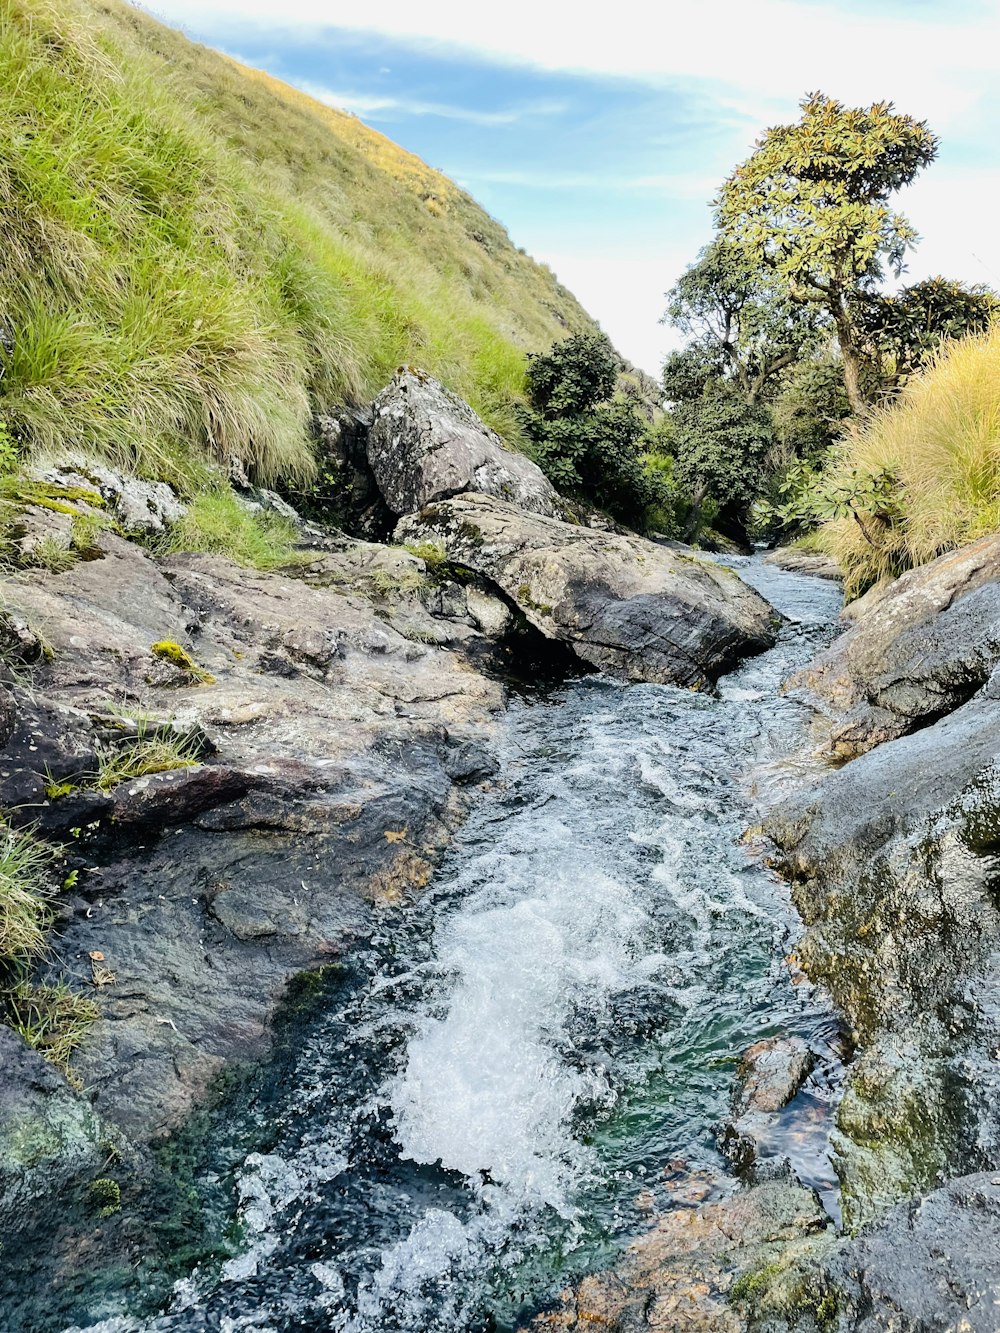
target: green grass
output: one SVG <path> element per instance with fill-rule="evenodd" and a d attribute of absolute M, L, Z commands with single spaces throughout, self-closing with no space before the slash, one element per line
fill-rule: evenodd
<path fill-rule="evenodd" d="M 60 1070 L 75 1087 L 79 1085 L 70 1067 L 70 1059 L 100 1012 L 95 1002 L 71 989 L 64 982 L 40 983 L 30 979 L 30 968 L 44 954 L 52 916 L 53 891 L 50 874 L 55 852 L 31 834 L 0 824 L 0 1010 L 7 1025 Z"/>
<path fill-rule="evenodd" d="M 898 398 L 849 432 L 824 475 L 824 482 L 888 472 L 895 476 L 893 521 L 874 521 L 862 514 L 864 527 L 851 517 L 824 524 L 819 539 L 845 570 L 847 595 L 856 595 L 883 578 L 890 578 L 962 544 L 1000 530 L 1000 326 L 985 335 L 947 343 L 931 366 L 909 381 Z"/>
<path fill-rule="evenodd" d="M 244 566 L 267 570 L 288 566 L 309 558 L 293 547 L 299 536 L 294 522 L 280 515 L 250 510 L 229 490 L 213 490 L 197 496 L 181 520 L 173 526 L 162 550 L 177 552 L 203 552 L 222 555 Z"/>
<path fill-rule="evenodd" d="M 84 1040 L 90 1028 L 100 1015 L 99 1007 L 95 1001 L 73 990 L 65 983 L 34 983 L 22 977 L 2 993 L 8 1010 L 7 1022 L 27 1043 L 64 1074 L 71 1085 L 79 1088 L 81 1084 L 70 1068 L 71 1057 Z"/>
<path fill-rule="evenodd" d="M 99 767 L 94 786 L 107 792 L 123 782 L 149 775 L 197 766 L 199 762 L 198 747 L 189 739 L 166 733 L 143 735 L 140 730 L 139 736 L 123 745 L 105 747 L 98 752 Z"/>
<path fill-rule="evenodd" d="M 33 958 L 42 952 L 51 920 L 50 893 L 48 875 L 53 858 L 52 850 L 28 833 L 16 831 L 6 825 L 0 825 L 0 962 Z"/>
<path fill-rule="evenodd" d="M 203 460 L 238 460 L 258 481 L 309 476 L 314 463 L 308 427 L 312 412 L 375 393 L 401 362 L 416 362 L 438 376 L 516 443 L 526 350 L 540 350 L 567 331 L 592 327 L 586 314 L 548 271 L 514 248 L 502 228 L 451 182 L 357 121 L 190 41 L 117 0 L 0 0 L 0 318 L 15 340 L 12 353 L 0 353 L 0 422 L 22 455 L 75 447 L 195 492 Z"/>

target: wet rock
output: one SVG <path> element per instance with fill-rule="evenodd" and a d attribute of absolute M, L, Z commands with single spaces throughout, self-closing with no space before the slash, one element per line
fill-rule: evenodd
<path fill-rule="evenodd" d="M 840 1316 L 838 1327 L 860 1333 L 905 1330 L 955 1329 L 968 1333 L 994 1333 L 1000 1325 L 1000 1271 L 996 1262 L 1000 1249 L 1000 1180 L 988 1172 L 958 1178 L 923 1199 L 901 1205 L 856 1238 L 843 1243 L 822 1266 L 823 1275 L 833 1293 Z"/>
<path fill-rule="evenodd" d="M 33 1221 L 39 1209 L 53 1209 L 65 1187 L 87 1174 L 98 1174 L 108 1155 L 107 1134 L 87 1101 L 71 1089 L 62 1076 L 14 1032 L 0 1026 L 0 1152 L 0 1225 L 6 1238 Z"/>
<path fill-rule="evenodd" d="M 451 559 L 485 576 L 516 604 L 528 621 L 546 637 L 566 643 L 582 661 L 619 678 L 704 686 L 743 657 L 773 645 L 777 613 L 729 569 L 638 537 L 599 531 L 520 510 L 502 500 L 483 495 L 467 495 L 431 506 L 399 523 L 397 540 L 439 540 Z"/>
<path fill-rule="evenodd" d="M 320 474 L 308 495 L 292 497 L 316 517 L 335 525 L 353 536 L 376 541 L 385 539 L 396 522 L 380 491 L 368 459 L 368 436 L 373 420 L 372 408 L 352 408 L 348 407 L 315 417 L 314 430 Z"/>
<path fill-rule="evenodd" d="M 88 713 L 38 691 L 20 688 L 5 692 L 9 702 L 8 719 L 12 724 L 0 751 L 0 805 L 15 812 L 16 822 L 33 821 L 49 802 L 49 787 L 61 784 L 76 785 L 84 775 L 93 775 L 97 768 L 97 739 Z"/>
<path fill-rule="evenodd" d="M 821 552 L 801 551 L 792 546 L 783 546 L 769 552 L 763 557 L 764 563 L 776 566 L 793 573 L 799 573 L 838 582 L 843 580 L 843 572 L 833 558 Z"/>
<path fill-rule="evenodd" d="M 851 1222 L 865 1221 L 901 1197 L 933 1187 L 942 1175 L 1000 1166 L 1000 1077 L 994 1052 L 1000 1048 L 1000 1006 L 996 1000 L 1000 968 L 1000 914 L 996 894 L 1000 822 L 1000 773 L 996 760 L 1000 707 L 991 687 L 932 726 L 877 747 L 776 808 L 765 825 L 781 849 L 778 864 L 792 880 L 794 900 L 809 928 L 796 953 L 803 968 L 829 988 L 865 1052 L 852 1068 L 839 1113 L 835 1147 L 844 1188 L 845 1217 Z"/>
<path fill-rule="evenodd" d="M 631 1245 L 623 1262 L 607 1272 L 585 1278 L 574 1290 L 564 1293 L 561 1308 L 533 1320 L 532 1330 L 588 1330 L 598 1326 L 612 1333 L 639 1333 L 650 1329 L 662 1333 L 737 1333 L 746 1328 L 744 1294 L 760 1285 L 759 1275 L 794 1269 L 794 1265 L 827 1243 L 828 1219 L 810 1192 L 786 1183 L 769 1182 L 694 1209 L 677 1208 L 659 1216 L 654 1228 Z M 809 1293 L 803 1289 L 800 1294 L 803 1305 L 808 1305 Z"/>
<path fill-rule="evenodd" d="M 379 616 L 373 600 L 352 589 L 350 561 L 323 586 L 280 574 L 246 570 L 212 555 L 175 556 L 158 563 L 142 550 L 111 535 L 104 560 L 77 564 L 55 583 L 40 571 L 25 574 L 4 589 L 13 614 L 44 632 L 52 657 L 36 664 L 1 765 L 4 799 L 37 802 L 23 813 L 53 829 L 94 824 L 73 847 L 79 876 L 71 899 L 62 899 L 49 970 L 92 992 L 91 952 L 103 953 L 111 979 L 95 993 L 102 1012 L 75 1064 L 97 1114 L 140 1143 L 179 1125 L 228 1062 L 267 1055 L 272 1017 L 292 975 L 327 963 L 374 926 L 375 913 L 424 885 L 463 808 L 461 789 L 488 776 L 490 723 L 501 702 L 501 690 L 452 653 L 407 639 Z M 139 777 L 106 792 L 79 791 L 49 800 L 46 773 L 93 772 L 97 745 L 128 742 L 133 731 L 114 720 L 122 707 L 155 719 L 146 725 L 200 738 L 201 764 Z M 153 643 L 177 642 L 212 679 L 161 668 Z M 288 674 L 270 669 L 277 657 L 288 663 Z"/>
<path fill-rule="evenodd" d="M 737 1073 L 739 1084 L 735 1108 L 740 1115 L 746 1112 L 775 1112 L 788 1104 L 800 1089 L 814 1066 L 815 1059 L 806 1042 L 800 1037 L 772 1037 L 755 1043 L 744 1052 Z"/>
<path fill-rule="evenodd" d="M 774 1129 L 775 1115 L 790 1103 L 801 1089 L 815 1065 L 815 1057 L 804 1040 L 795 1036 L 770 1038 L 755 1043 L 744 1052 L 737 1070 L 737 1086 L 734 1094 L 732 1113 L 722 1128 L 721 1147 L 740 1175 L 747 1176 L 759 1163 L 762 1143 L 766 1144 Z"/>
<path fill-rule="evenodd" d="M 1000 537 L 988 537 L 907 573 L 887 587 L 880 588 L 848 630 L 827 651 L 789 681 L 789 687 L 807 691 L 831 719 L 823 731 L 823 747 L 838 757 L 849 758 L 930 723 L 954 709 L 983 687 L 1000 658 Z"/>
<path fill-rule="evenodd" d="M 374 419 L 367 441 L 368 460 L 388 508 L 397 515 L 409 515 L 435 502 L 469 491 L 499 497 L 528 512 L 551 515 L 561 511 L 559 497 L 538 466 L 526 457 L 507 448 L 464 402 L 444 389 L 440 383 L 419 371 L 404 367 L 375 400 Z"/>

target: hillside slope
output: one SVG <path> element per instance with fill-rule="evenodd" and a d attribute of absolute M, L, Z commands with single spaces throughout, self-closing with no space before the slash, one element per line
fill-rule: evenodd
<path fill-rule="evenodd" d="M 312 412 L 372 395 L 402 362 L 418 362 L 463 396 L 502 433 L 517 437 L 513 406 L 522 392 L 524 353 L 594 324 L 552 273 L 513 246 L 505 231 L 452 182 L 351 117 L 199 45 L 118 0 L 0 0 L 0 366 L 0 440 L 8 433 L 22 454 L 75 446 L 183 484 L 201 457 L 236 458 L 259 480 L 309 473 Z"/>

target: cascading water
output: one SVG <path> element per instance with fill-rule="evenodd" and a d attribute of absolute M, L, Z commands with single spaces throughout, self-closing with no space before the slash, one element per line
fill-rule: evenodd
<path fill-rule="evenodd" d="M 672 1159 L 722 1175 L 713 1131 L 726 1111 L 735 1056 L 753 1040 L 781 1031 L 803 1034 L 820 1056 L 819 1070 L 801 1097 L 821 1129 L 782 1144 L 806 1182 L 831 1189 L 821 1130 L 837 1025 L 820 997 L 793 982 L 782 960 L 796 925 L 784 890 L 738 843 L 754 816 L 750 779 L 781 783 L 781 757 L 801 739 L 805 710 L 778 694 L 779 682 L 828 638 L 839 599 L 836 587 L 746 560 L 732 563 L 790 618 L 777 647 L 722 681 L 718 697 L 657 686 L 621 686 L 591 677 L 510 709 L 501 743 L 502 779 L 469 818 L 429 893 L 405 913 L 386 914 L 380 935 L 354 957 L 345 996 L 309 1026 L 290 1077 L 249 1110 L 236 1142 L 255 1137 L 268 1148 L 244 1156 L 232 1182 L 238 1199 L 238 1254 L 177 1283 L 166 1313 L 139 1315 L 111 1290 L 81 1325 L 97 1333 L 293 1333 L 426 1333 L 510 1329 L 575 1275 L 606 1263 L 664 1192 L 663 1167 Z"/>

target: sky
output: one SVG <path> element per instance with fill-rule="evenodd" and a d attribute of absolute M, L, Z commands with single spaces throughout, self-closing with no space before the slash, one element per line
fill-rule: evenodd
<path fill-rule="evenodd" d="M 891 99 L 899 110 L 926 120 L 942 140 L 938 160 L 897 200 L 923 237 L 909 261 L 907 280 L 936 274 L 1000 287 L 1000 0 L 658 0 L 622 0 L 591 7 L 562 0 L 464 0 L 146 0 L 145 8 L 191 35 L 359 117 L 455 180 L 508 228 L 515 243 L 551 266 L 633 363 L 655 375 L 677 335 L 660 323 L 666 292 L 712 235 L 712 194 L 767 126 L 796 120 L 800 98 L 816 89 L 856 106 Z"/>

